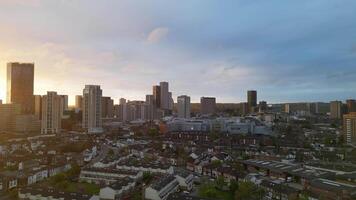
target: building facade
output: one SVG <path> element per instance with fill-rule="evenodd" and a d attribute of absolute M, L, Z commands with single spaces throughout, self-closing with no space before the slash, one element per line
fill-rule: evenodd
<path fill-rule="evenodd" d="M 16 117 L 20 115 L 21 113 L 21 106 L 18 104 L 1 104 L 0 107 L 0 131 L 14 131 L 16 126 Z"/>
<path fill-rule="evenodd" d="M 182 95 L 177 98 L 177 105 L 178 117 L 183 118 L 190 118 L 191 116 L 190 99 L 190 97 L 186 95 Z"/>
<path fill-rule="evenodd" d="M 169 108 L 169 100 L 170 102 L 169 93 L 169 86 L 168 82 L 160 82 L 160 98 L 161 106 L 160 108 L 164 110 L 168 110 Z"/>
<path fill-rule="evenodd" d="M 15 62 L 13 63 L 8 63 L 7 66 L 7 103 L 15 103 L 21 105 L 21 114 L 34 114 L 34 98 L 33 94 L 34 88 L 34 63 L 19 63 Z"/>
<path fill-rule="evenodd" d="M 159 85 L 155 85 L 154 87 L 153 85 L 153 94 L 156 107 L 156 108 L 160 108 L 161 106 L 161 90 Z"/>
<path fill-rule="evenodd" d="M 101 109 L 102 106 L 101 101 L 102 95 L 102 91 L 99 85 L 86 85 L 83 91 L 83 116 L 82 127 L 89 133 L 100 133 L 103 131 L 102 128 L 102 113 Z"/>
<path fill-rule="evenodd" d="M 330 118 L 333 119 L 341 119 L 342 117 L 342 107 L 343 105 L 341 101 L 331 101 L 330 104 Z"/>
<path fill-rule="evenodd" d="M 356 100 L 352 99 L 347 99 L 349 100 L 346 100 L 347 107 L 347 111 L 348 113 L 355 112 L 356 112 Z"/>
<path fill-rule="evenodd" d="M 114 103 L 113 99 L 110 98 L 112 97 L 103 97 L 101 98 L 102 110 L 102 117 L 105 118 L 112 118 L 114 113 L 113 112 Z"/>
<path fill-rule="evenodd" d="M 343 121 L 344 139 L 347 144 L 356 144 L 356 112 L 354 112 L 344 115 L 343 120 Z"/>
<path fill-rule="evenodd" d="M 68 95 L 60 95 L 61 99 L 62 109 L 62 117 L 64 115 L 65 111 L 69 110 L 68 109 Z"/>
<path fill-rule="evenodd" d="M 247 101 L 250 111 L 252 111 L 257 105 L 257 91 L 253 90 L 249 90 L 248 92 L 247 90 Z"/>
<path fill-rule="evenodd" d="M 34 113 L 36 117 L 40 120 L 42 119 L 42 96 L 40 95 L 35 95 L 34 98 L 35 105 L 34 109 Z"/>
<path fill-rule="evenodd" d="M 216 98 L 214 97 L 201 97 L 200 105 L 201 107 L 201 114 L 214 114 L 216 111 Z"/>
<path fill-rule="evenodd" d="M 83 96 L 81 95 L 76 95 L 75 98 L 75 108 L 81 110 L 83 109 Z"/>
<path fill-rule="evenodd" d="M 47 92 L 47 95 L 42 96 L 42 114 L 41 129 L 41 133 L 44 134 L 55 134 L 60 133 L 61 127 L 61 120 L 63 112 L 63 106 L 62 97 L 55 92 Z"/>

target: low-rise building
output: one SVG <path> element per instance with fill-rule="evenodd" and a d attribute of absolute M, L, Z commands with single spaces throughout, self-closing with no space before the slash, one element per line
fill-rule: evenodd
<path fill-rule="evenodd" d="M 172 174 L 173 172 L 173 167 L 168 165 L 158 164 L 148 164 L 140 163 L 132 164 L 128 163 L 124 164 L 125 163 L 120 163 L 115 167 L 118 169 L 122 170 L 139 171 L 146 172 L 157 173 Z"/>
<path fill-rule="evenodd" d="M 191 173 L 183 169 L 179 168 L 174 168 L 174 175 L 175 177 L 179 183 L 179 185 L 182 189 L 190 191 L 191 189 L 192 191 L 193 185 L 194 175 Z"/>
<path fill-rule="evenodd" d="M 130 191 L 135 187 L 136 183 L 134 179 L 127 177 L 120 179 L 106 187 L 100 189 L 100 195 L 99 193 L 100 199 L 111 200 L 118 200 L 122 198 L 124 194 L 125 194 Z"/>
<path fill-rule="evenodd" d="M 339 182 L 333 181 L 326 179 L 319 178 L 311 181 L 309 186 L 307 190 L 310 194 L 313 197 L 327 199 L 333 199 L 348 200 L 355 199 L 356 197 L 356 186 L 354 185 Z"/>
<path fill-rule="evenodd" d="M 107 169 L 103 168 L 83 168 L 80 173 L 80 175 L 79 180 L 83 182 L 93 183 L 98 184 L 103 184 L 107 185 L 112 184 L 123 178 L 127 178 L 127 177 L 132 179 L 135 180 L 142 178 L 144 172 L 140 171 L 124 170 L 112 168 Z"/>
<path fill-rule="evenodd" d="M 262 180 L 261 184 L 259 185 L 266 191 L 265 198 L 266 199 L 270 199 L 289 200 L 298 199 L 298 198 L 300 191 L 287 185 L 288 184 L 284 184 L 280 181 L 266 180 Z"/>
<path fill-rule="evenodd" d="M 18 199 L 23 200 L 34 199 L 32 200 L 39 199 L 62 200 L 67 200 L 65 199 L 72 200 L 92 200 L 93 196 L 88 194 L 84 194 L 73 192 L 67 192 L 59 191 L 53 188 L 33 187 L 28 186 L 30 187 L 21 188 L 18 193 Z"/>
<path fill-rule="evenodd" d="M 164 200 L 168 199 L 168 196 L 176 192 L 179 188 L 179 183 L 176 178 L 172 175 L 167 175 L 158 180 L 151 185 L 145 189 L 145 197 L 146 199 L 155 200 Z"/>

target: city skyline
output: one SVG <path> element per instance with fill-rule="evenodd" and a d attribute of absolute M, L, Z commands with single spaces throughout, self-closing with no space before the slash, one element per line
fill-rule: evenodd
<path fill-rule="evenodd" d="M 353 100 L 354 96 L 350 96 L 350 97 L 345 99 L 341 99 L 319 100 L 313 100 L 307 101 L 309 100 L 291 101 L 285 101 L 267 102 L 270 103 L 274 104 L 283 103 L 287 103 L 318 102 L 330 102 L 335 100 L 348 103 L 346 102 L 349 100 Z M 79 93 L 74 93 L 68 92 L 72 95 L 61 95 L 63 96 L 67 96 L 68 100 L 68 105 L 74 107 L 76 106 L 76 97 L 81 95 L 79 91 Z M 239 98 L 243 100 L 237 101 L 219 101 L 219 97 L 212 95 L 213 97 L 217 98 L 217 102 L 215 103 L 241 103 L 248 102 L 248 93 L 245 97 Z M 135 97 L 131 99 L 127 99 L 127 100 L 132 101 L 144 101 L 146 97 L 147 96 L 143 95 L 138 94 L 137 98 Z M 41 96 L 45 96 L 48 92 L 59 91 L 57 90 L 52 90 L 44 91 L 44 93 L 36 93 L 36 88 L 34 88 L 34 96 L 40 95 Z M 109 97 L 114 99 L 114 105 L 119 104 L 120 99 L 125 97 L 119 96 L 115 96 L 116 95 Z M 7 101 L 6 90 L 5 92 L 4 91 L 5 95 L 4 97 L 0 96 L 0 100 L 2 100 L 2 103 L 8 103 Z M 200 99 L 205 96 L 199 97 L 197 96 L 198 99 L 194 99 L 191 103 L 199 103 Z M 178 94 L 171 96 L 177 98 L 180 96 L 185 95 L 187 94 L 180 94 L 176 93 Z M 258 101 L 262 100 L 264 101 L 267 99 L 262 99 L 259 95 L 258 100 Z M 243 93 L 249 92 L 252 90 L 248 90 L 240 92 Z M 33 64 L 31 63 L 19 63 L 22 64 Z M 151 93 L 148 91 L 146 95 Z M 87 85 L 93 85 L 91 84 L 84 84 Z M 174 101 L 175 104 L 178 101 Z M 35 84 L 36 80 L 34 80 Z M 5 83 L 5 87 L 7 86 Z M 18 62 L 13 62 L 16 63 Z M 167 81 L 162 81 L 165 82 Z M 245 94 L 240 94 L 243 95 Z"/>
<path fill-rule="evenodd" d="M 110 1 L 99 3 L 92 1 L 77 1 L 5 0 L 0 2 L 0 21 L 2 25 L 0 33 L 0 98 L 6 103 L 6 62 L 35 62 L 35 94 L 45 95 L 47 91 L 56 91 L 60 94 L 70 94 L 70 104 L 74 105 L 75 95 L 81 94 L 83 86 L 87 84 L 102 85 L 103 95 L 113 97 L 117 103 L 120 97 L 132 100 L 144 100 L 146 94 L 151 94 L 151 86 L 160 81 L 168 81 L 175 101 L 179 95 L 189 95 L 192 102 L 198 102 L 201 96 L 216 96 L 218 102 L 246 102 L 246 90 L 258 90 L 258 100 L 265 100 L 269 103 L 290 102 L 343 100 L 356 97 L 356 93 L 354 89 L 356 69 L 354 65 L 356 60 L 356 42 L 354 38 L 356 31 L 353 21 L 356 15 L 352 8 L 355 2 L 323 1 L 309 1 L 287 2 L 273 1 L 265 2 L 227 1 L 223 6 L 216 1 L 203 1 L 171 3 L 160 1 L 147 2 L 129 1 L 118 2 Z M 97 15 L 90 14 L 95 10 Z"/>

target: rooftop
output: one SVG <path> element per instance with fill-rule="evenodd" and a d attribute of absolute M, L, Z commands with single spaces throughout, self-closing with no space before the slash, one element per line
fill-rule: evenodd
<path fill-rule="evenodd" d="M 133 179 L 126 177 L 122 179 L 120 179 L 109 186 L 111 188 L 115 190 L 119 190 L 123 187 L 128 185 L 130 183 L 134 182 L 134 179 Z"/>
<path fill-rule="evenodd" d="M 27 188 L 23 188 L 18 191 L 22 194 L 28 194 L 35 195 L 39 195 L 43 197 L 47 197 L 51 196 L 53 198 L 58 198 L 56 199 L 62 198 L 70 200 L 88 200 L 93 196 L 88 194 L 83 194 L 71 192 L 70 193 L 68 192 L 57 191 L 57 190 L 53 188 L 31 187 L 25 187 Z"/>
<path fill-rule="evenodd" d="M 356 195 L 356 185 L 353 185 L 339 182 L 333 181 L 326 179 L 318 178 L 320 179 L 315 179 L 311 181 L 310 185 L 316 187 L 321 188 L 325 190 L 332 191 L 336 192 L 349 191 L 351 194 Z"/>
<path fill-rule="evenodd" d="M 297 164 L 284 163 L 275 161 L 268 161 L 260 160 L 250 159 L 248 160 L 242 161 L 242 163 L 270 170 L 276 172 L 283 173 L 287 173 L 291 175 L 298 176 L 308 179 L 319 178 L 332 177 L 333 173 L 312 169 L 308 169 Z"/>
<path fill-rule="evenodd" d="M 166 176 L 165 176 L 159 179 L 151 185 L 152 188 L 158 191 L 159 191 L 163 188 L 170 183 L 177 180 L 175 178 L 173 175 L 168 175 Z"/>

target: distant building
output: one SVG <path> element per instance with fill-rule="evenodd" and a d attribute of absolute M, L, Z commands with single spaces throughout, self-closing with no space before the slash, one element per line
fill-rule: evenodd
<path fill-rule="evenodd" d="M 259 104 L 259 112 L 263 112 L 267 111 L 268 108 L 267 103 L 266 101 L 260 101 Z"/>
<path fill-rule="evenodd" d="M 76 95 L 75 98 L 75 108 L 81 110 L 83 109 L 83 96 L 81 95 Z"/>
<path fill-rule="evenodd" d="M 303 103 L 287 103 L 286 102 L 284 111 L 287 113 L 294 114 L 299 113 L 297 114 L 302 114 L 302 113 L 306 115 L 310 115 L 311 113 L 315 113 L 315 104 L 302 102 Z"/>
<path fill-rule="evenodd" d="M 155 118 L 157 118 L 162 115 L 165 116 L 171 115 L 172 113 L 174 102 L 173 97 L 172 99 L 172 94 L 169 90 L 169 83 L 167 82 L 160 82 L 160 84 L 158 85 L 153 86 L 153 91 L 152 91 L 154 99 L 155 109 Z"/>
<path fill-rule="evenodd" d="M 69 110 L 68 109 L 68 95 L 60 95 L 61 99 L 62 109 L 62 117 L 64 115 L 65 111 Z"/>
<path fill-rule="evenodd" d="M 114 109 L 113 114 L 114 114 L 114 118 L 119 118 L 120 106 L 118 104 L 114 104 L 113 111 Z"/>
<path fill-rule="evenodd" d="M 168 105 L 168 109 L 170 112 L 170 114 L 172 114 L 171 111 L 173 110 L 174 102 L 173 98 L 172 97 L 172 92 L 169 92 L 168 99 L 169 100 Z"/>
<path fill-rule="evenodd" d="M 222 133 L 236 134 L 236 135 L 240 134 L 265 135 L 269 135 L 273 133 L 270 127 L 269 127 L 259 119 L 252 117 L 233 117 L 231 118 L 217 118 L 213 120 L 211 119 L 192 119 L 174 118 L 166 122 L 167 131 L 171 133 L 180 133 L 184 132 L 193 133 L 209 133 L 212 131 Z"/>
<path fill-rule="evenodd" d="M 120 98 L 119 103 L 121 105 L 126 104 L 126 99 L 124 98 Z"/>
<path fill-rule="evenodd" d="M 214 97 L 201 97 L 200 103 L 201 109 L 201 114 L 214 114 L 216 111 L 216 98 Z"/>
<path fill-rule="evenodd" d="M 148 120 L 154 120 L 156 116 L 156 109 L 157 111 L 155 104 L 154 95 L 146 95 L 146 99 L 145 104 L 146 104 L 145 111 L 145 119 Z"/>
<path fill-rule="evenodd" d="M 160 108 L 164 110 L 168 110 L 169 108 L 169 104 L 170 100 L 169 95 L 169 86 L 168 82 L 160 82 L 160 98 L 161 106 Z"/>
<path fill-rule="evenodd" d="M 192 119 L 187 119 L 177 118 L 167 122 L 167 130 L 170 132 L 183 132 L 187 131 L 192 132 L 210 132 L 210 126 L 211 126 L 210 122 L 206 120 Z"/>
<path fill-rule="evenodd" d="M 110 98 L 112 97 L 103 97 L 101 98 L 102 110 L 102 117 L 105 118 L 112 118 L 113 116 L 113 111 L 114 101 Z"/>
<path fill-rule="evenodd" d="M 35 112 L 34 113 L 36 117 L 40 120 L 42 119 L 42 96 L 40 95 L 36 95 L 34 96 L 35 108 L 34 107 Z"/>
<path fill-rule="evenodd" d="M 254 111 L 253 110 L 257 105 L 257 91 L 253 90 L 249 90 L 248 92 L 247 90 L 247 101 L 250 111 Z"/>
<path fill-rule="evenodd" d="M 42 112 L 41 133 L 44 134 L 53 134 L 60 133 L 61 127 L 61 121 L 63 109 L 63 97 L 59 95 L 55 92 L 47 92 L 47 95 L 44 95 L 42 99 Z"/>
<path fill-rule="evenodd" d="M 34 114 L 34 100 L 33 96 L 34 86 L 34 63 L 22 63 L 15 62 L 7 64 L 7 103 L 15 103 L 21 105 L 21 114 Z"/>
<path fill-rule="evenodd" d="M 243 116 L 248 115 L 250 111 L 249 106 L 247 102 L 243 102 L 239 104 L 240 115 Z"/>
<path fill-rule="evenodd" d="M 330 104 L 330 118 L 333 119 L 341 119 L 342 117 L 343 112 L 342 111 L 343 103 L 340 101 L 331 101 Z"/>
<path fill-rule="evenodd" d="M 153 93 L 155 104 L 157 108 L 161 108 L 161 91 L 160 86 L 156 85 L 157 86 L 153 86 Z"/>
<path fill-rule="evenodd" d="M 356 144 L 356 112 L 352 112 L 348 114 L 345 114 L 343 117 L 343 124 L 344 138 L 346 143 L 351 144 L 351 143 Z"/>
<path fill-rule="evenodd" d="M 177 103 L 178 117 L 183 118 L 190 118 L 191 113 L 190 104 L 190 97 L 186 95 L 181 95 L 183 96 L 178 96 L 177 101 Z"/>
<path fill-rule="evenodd" d="M 20 115 L 16 116 L 16 122 L 15 131 L 25 133 L 34 132 L 38 133 L 41 129 L 41 122 L 36 115 Z"/>
<path fill-rule="evenodd" d="M 126 109 L 126 120 L 128 121 L 145 120 L 145 105 L 146 105 L 144 101 L 128 101 L 125 107 Z"/>
<path fill-rule="evenodd" d="M 88 133 L 99 133 L 103 131 L 102 126 L 102 117 L 101 104 L 102 90 L 101 90 L 99 85 L 86 85 L 83 91 L 83 118 L 82 127 L 87 130 Z"/>
<path fill-rule="evenodd" d="M 122 98 L 120 98 L 118 108 L 118 115 L 119 121 L 123 122 L 127 121 L 127 108 L 126 99 Z"/>
<path fill-rule="evenodd" d="M 146 104 L 153 105 L 155 104 L 155 99 L 154 95 L 146 95 Z"/>
<path fill-rule="evenodd" d="M 317 102 L 313 104 L 315 104 L 315 113 L 318 114 L 325 114 L 330 112 L 330 104 L 328 103 L 321 102 Z"/>
<path fill-rule="evenodd" d="M 16 127 L 16 117 L 20 115 L 21 113 L 21 106 L 18 104 L 1 104 L 0 107 L 0 131 L 14 131 Z"/>
<path fill-rule="evenodd" d="M 356 112 L 356 100 L 352 99 L 348 99 L 347 101 L 346 99 L 347 111 L 348 113 L 355 112 Z"/>

